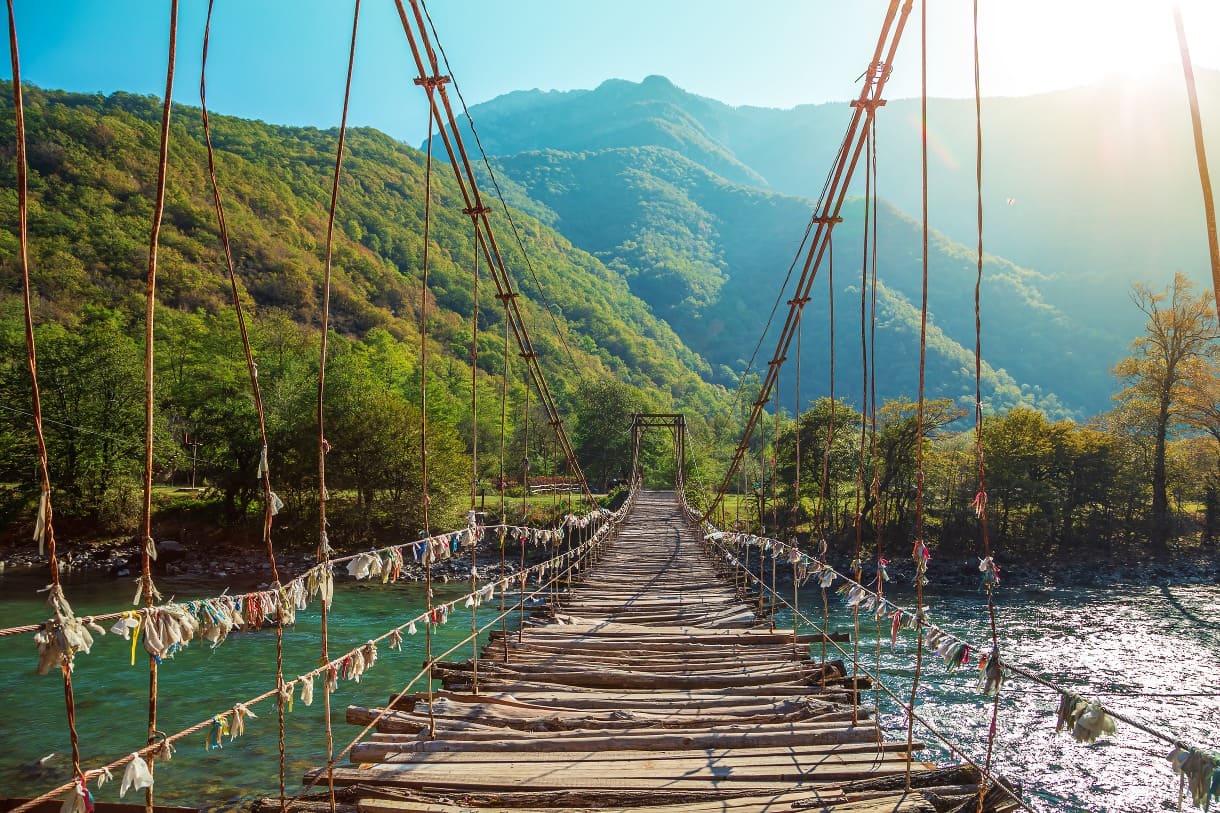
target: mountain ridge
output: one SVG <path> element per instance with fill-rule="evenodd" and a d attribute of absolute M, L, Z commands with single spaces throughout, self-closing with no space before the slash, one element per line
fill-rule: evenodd
<path fill-rule="evenodd" d="M 1040 343 L 1050 356 L 1092 359 L 1093 369 L 1073 371 L 1054 359 L 1063 376 L 1054 389 L 1076 390 L 1066 398 L 1068 414 L 1085 415 L 1105 410 L 1114 387 L 1107 371 L 1142 327 L 1142 317 L 1126 298 L 1132 281 L 1141 280 L 1157 287 L 1174 271 L 1189 266 L 1201 280 L 1206 243 L 1188 225 L 1198 181 L 1192 176 L 1193 152 L 1184 147 L 1161 161 L 1137 161 L 1130 154 L 1149 139 L 1185 134 L 1185 113 L 1171 122 L 1171 102 L 1147 98 L 1148 87 L 1123 90 L 1110 80 L 1084 87 L 1023 97 L 999 97 L 984 99 L 985 242 L 994 267 L 1030 308 L 1036 303 L 1054 308 L 1061 341 Z M 546 149 L 579 156 L 585 164 L 618 150 L 646 147 L 665 148 L 737 186 L 802 198 L 809 209 L 850 114 L 845 103 L 822 103 L 785 109 L 730 105 L 684 91 L 662 76 L 638 83 L 609 79 L 591 91 L 518 91 L 507 106 L 494 99 L 471 108 L 485 145 L 511 178 L 515 171 L 536 175 Z M 931 190 L 933 228 L 974 243 L 973 100 L 930 99 L 931 150 L 935 170 Z M 900 172 L 902 166 L 917 166 L 917 125 L 909 100 L 895 100 L 878 117 L 880 196 L 901 211 L 918 210 L 919 179 Z M 704 281 L 713 284 L 726 272 L 714 260 L 721 247 L 696 245 L 697 215 L 688 223 L 671 223 L 673 243 L 692 249 L 683 259 L 707 269 Z M 1054 154 L 1044 174 L 1023 157 L 1040 152 L 1045 143 L 1022 143 L 1023 135 L 1054 124 L 1073 133 L 1066 155 Z M 598 235 L 551 220 L 575 242 L 604 258 L 609 246 L 626 243 L 626 235 Z M 1108 136 L 1089 117 L 1126 98 L 1129 130 Z M 637 292 L 688 341 L 698 346 L 664 296 L 636 286 Z M 637 172 L 621 168 L 607 177 L 585 180 L 599 196 L 614 195 L 610 183 L 640 186 Z M 1111 147 L 1108 161 L 1132 170 L 1108 181 L 1096 165 L 1107 152 L 1092 146 L 1100 139 Z M 1220 73 L 1203 71 L 1199 80 L 1208 98 L 1220 99 Z M 722 169 L 727 153 L 763 179 Z M 638 235 L 655 246 L 666 230 L 641 224 Z M 582 203 L 614 226 L 621 219 L 588 200 Z M 1026 131 L 1017 131 L 1013 117 L 1030 119 Z M 1171 182 L 1160 183 L 1164 163 L 1172 169 Z M 984 335 L 984 347 L 1008 343 L 1007 334 L 990 343 Z M 1137 194 L 1123 196 L 1120 191 L 1128 182 Z M 537 177 L 526 193 L 539 197 Z M 952 253 L 973 250 L 954 244 Z M 671 131 L 686 126 L 686 137 Z M 1021 366 L 1002 361 L 997 368 Z M 708 359 L 719 368 L 724 358 Z"/>

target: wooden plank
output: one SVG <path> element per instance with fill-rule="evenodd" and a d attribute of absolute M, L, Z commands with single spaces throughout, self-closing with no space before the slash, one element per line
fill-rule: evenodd
<path fill-rule="evenodd" d="M 598 762 L 608 763 L 629 762 L 640 759 L 661 760 L 677 760 L 697 758 L 720 761 L 739 757 L 743 759 L 766 758 L 790 762 L 816 758 L 828 754 L 874 754 L 880 752 L 905 753 L 907 746 L 905 740 L 863 743 L 839 743 L 823 745 L 786 746 L 750 749 L 719 749 L 659 751 L 606 750 L 596 751 L 568 751 L 563 754 L 568 761 L 585 763 Z M 501 751 L 462 751 L 458 752 L 433 752 L 413 757 L 420 759 L 473 763 L 488 762 L 512 762 L 521 759 L 520 755 Z M 352 755 L 352 763 L 374 762 L 379 760 L 361 758 L 359 750 L 371 744 L 385 744 L 385 752 L 408 756 L 395 743 L 409 742 L 405 739 L 379 739 L 356 745 Z M 923 748 L 922 743 L 915 743 L 915 751 Z"/>
<path fill-rule="evenodd" d="M 700 532 L 685 521 L 671 496 L 644 494 L 599 563 L 579 575 L 569 591 L 548 596 L 520 634 L 493 632 L 478 665 L 479 695 L 473 695 L 474 664 L 468 661 L 435 664 L 445 688 L 430 701 L 418 692 L 392 702 L 390 711 L 349 706 L 348 721 L 363 725 L 378 719 L 374 733 L 350 752 L 355 765 L 336 768 L 336 782 L 359 800 L 358 813 L 455 813 L 478 810 L 624 813 L 663 806 L 670 813 L 766 813 L 806 809 L 853 813 L 922 813 L 935 809 L 924 795 L 892 787 L 911 770 L 913 783 L 939 787 L 948 799 L 968 785 L 912 760 L 905 742 L 883 739 L 864 709 L 857 709 L 859 724 L 852 725 L 853 707 L 867 682 L 850 679 L 843 661 L 816 661 L 811 645 L 848 636 L 772 629 L 755 622 L 756 598 L 721 580 L 722 564 L 706 557 Z M 436 728 L 429 737 L 429 710 Z"/>

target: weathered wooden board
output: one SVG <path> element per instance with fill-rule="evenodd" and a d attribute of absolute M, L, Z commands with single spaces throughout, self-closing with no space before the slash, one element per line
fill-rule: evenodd
<path fill-rule="evenodd" d="M 391 699 L 387 708 L 348 707 L 347 720 L 375 731 L 350 751 L 351 766 L 336 766 L 335 779 L 362 813 L 462 813 L 477 810 L 625 813 L 655 808 L 674 813 L 764 813 L 805 809 L 852 813 L 924 813 L 971 792 L 970 778 L 913 761 L 906 742 L 887 740 L 856 699 L 867 681 L 853 681 L 842 660 L 819 661 L 821 642 L 847 640 L 847 635 L 777 629 L 755 619 L 757 599 L 720 578 L 720 563 L 707 556 L 700 533 L 686 522 L 671 495 L 645 493 L 598 561 L 561 593 L 552 592 L 521 630 L 494 631 L 478 662 L 439 662 L 434 671 L 444 688 L 429 699 L 419 692 Z M 912 773 L 912 791 L 903 792 L 908 767 Z"/>

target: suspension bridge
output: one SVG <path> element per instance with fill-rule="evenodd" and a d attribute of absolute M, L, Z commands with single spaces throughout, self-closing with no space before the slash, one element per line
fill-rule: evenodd
<path fill-rule="evenodd" d="M 124 787 L 144 791 L 144 809 L 153 813 L 156 787 L 172 778 L 174 744 L 195 736 L 211 747 L 239 738 L 254 708 L 274 702 L 278 726 L 278 796 L 257 803 L 262 810 L 385 813 L 395 811 L 653 809 L 680 811 L 831 810 L 841 813 L 1032 810 L 991 759 L 995 719 L 1006 676 L 1039 682 L 1061 695 L 1059 724 L 1089 742 L 1121 721 L 1172 747 L 1171 761 L 1201 808 L 1220 792 L 1216 755 L 1045 680 L 999 652 L 993 592 L 996 570 L 986 531 L 985 468 L 980 456 L 978 500 L 990 642 L 968 643 L 933 625 L 924 614 L 922 586 L 930 555 L 922 541 L 922 494 L 916 494 L 915 609 L 898 607 L 886 595 L 880 535 L 868 555 L 877 579 L 864 579 L 866 549 L 858 529 L 851 574 L 829 567 L 824 542 L 811 549 L 713 526 L 710 521 L 750 447 L 751 435 L 778 394 L 780 371 L 794 342 L 799 359 L 804 308 L 831 244 L 851 179 L 863 156 L 868 189 L 875 189 L 874 120 L 914 3 L 890 1 L 842 142 L 792 268 L 799 269 L 778 343 L 723 482 L 699 511 L 686 503 L 686 425 L 682 415 L 638 416 L 633 426 L 633 488 L 618 512 L 596 507 L 540 365 L 500 243 L 457 118 L 464 105 L 422 0 L 394 0 L 428 114 L 419 330 L 423 538 L 372 551 L 339 556 L 328 539 L 324 394 L 333 242 L 360 6 L 355 2 L 344 102 L 326 223 L 317 410 L 318 506 L 317 563 L 292 579 L 278 571 L 272 528 L 281 503 L 273 488 L 257 364 L 250 344 L 211 143 L 206 97 L 208 25 L 204 35 L 200 94 L 212 192 L 262 443 L 258 472 L 263 502 L 263 540 L 273 577 L 271 588 L 182 602 L 164 601 L 153 581 L 150 495 L 153 481 L 154 389 L 153 343 L 160 222 L 165 204 L 177 31 L 177 0 L 171 0 L 169 55 L 147 276 L 145 465 L 138 609 L 78 618 L 60 581 L 30 295 L 27 169 L 17 28 L 11 0 L 8 15 L 16 129 L 18 228 L 40 491 L 35 537 L 49 556 L 51 618 L 42 624 L 0 630 L 0 636 L 30 635 L 38 647 L 40 672 L 61 676 L 73 767 L 70 781 L 10 806 L 13 813 L 62 802 L 64 813 L 91 813 L 95 788 L 122 770 Z M 471 409 L 477 419 L 478 282 L 481 264 L 504 311 L 506 370 L 511 338 L 571 476 L 581 485 L 589 510 L 551 528 L 478 522 L 473 481 L 468 526 L 439 533 L 430 526 L 427 442 L 429 243 L 435 139 L 439 138 L 471 225 L 475 301 L 471 349 Z M 234 628 L 275 627 L 276 684 L 176 733 L 163 732 L 158 723 L 158 671 L 163 660 L 197 637 L 218 644 Z M 85 764 L 75 724 L 74 659 L 88 654 L 102 622 L 148 652 L 148 738 L 103 764 Z M 958 665 L 977 659 L 992 706 L 987 754 L 939 767 L 920 760 L 915 727 L 939 737 L 915 702 L 924 660 L 934 654 Z M 408 554 L 424 564 L 426 609 L 351 650 L 332 653 L 327 623 L 338 565 L 354 578 L 396 579 Z M 859 627 L 861 614 L 889 621 L 892 639 L 907 630 L 915 646 L 914 686 L 901 698 L 859 656 L 859 638 L 829 633 L 825 595 L 837 580 Z M 423 628 L 425 662 L 384 705 L 348 707 L 347 721 L 361 728 L 344 747 L 336 747 L 330 698 L 340 680 L 355 680 L 378 663 L 378 648 L 397 648 Z M 315 681 L 321 681 L 325 753 L 290 793 L 283 722 L 295 702 L 313 703 Z M 645 492 L 640 488 L 639 435 L 655 425 L 673 428 L 677 466 L 674 492 Z M 285 631 L 312 600 L 321 606 L 321 651 L 317 668 L 295 677 L 283 673 Z M 470 553 L 470 592 L 447 602 L 434 602 L 431 565 Z M 861 700 L 866 689 L 887 692 L 907 717 L 905 737 L 888 734 Z M 795 586 L 816 577 L 823 591 L 822 617 L 780 595 L 776 573 L 782 562 Z M 444 652 L 434 651 L 434 630 L 455 611 L 470 610 L 470 634 Z M 922 431 L 927 307 L 926 139 L 924 135 L 924 286 L 918 421 Z M 480 583 L 475 548 L 487 536 L 500 540 L 501 574 Z M 520 570 L 508 576 L 503 567 L 509 542 L 521 546 Z M 862 279 L 863 349 L 865 292 L 876 287 L 875 251 Z M 504 502 L 504 395 L 501 391 L 501 491 Z M 876 196 L 866 192 L 872 239 L 876 239 Z M 510 210 L 502 205 L 504 219 L 529 264 Z M 525 550 L 539 547 L 543 561 L 526 566 Z M 981 156 L 978 267 L 982 274 Z M 477 480 L 479 448 L 472 438 L 472 480 Z M 790 628 L 775 627 L 780 610 L 793 620 Z"/>
<path fill-rule="evenodd" d="M 478 662 L 436 663 L 443 691 L 398 696 L 383 708 L 348 707 L 348 722 L 373 725 L 375 733 L 351 750 L 353 766 L 333 769 L 343 800 L 365 813 L 414 812 L 443 813 L 476 808 L 651 809 L 662 804 L 676 813 L 809 809 L 867 813 L 956 809 L 976 797 L 979 774 L 967 766 L 934 768 L 914 758 L 905 739 L 888 739 L 857 701 L 868 680 L 854 680 L 841 660 L 814 662 L 809 649 L 822 635 L 767 627 L 735 566 L 718 556 L 673 492 L 642 492 L 614 534 L 572 564 L 571 579 L 519 633 L 493 634 Z M 992 798 L 984 810 L 1012 810 L 1015 803 Z M 305 775 L 306 783 L 326 778 L 324 768 Z"/>

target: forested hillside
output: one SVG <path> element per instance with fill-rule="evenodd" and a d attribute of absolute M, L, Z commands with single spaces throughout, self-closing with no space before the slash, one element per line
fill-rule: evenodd
<path fill-rule="evenodd" d="M 1115 81 L 1025 98 L 983 99 L 985 240 L 1000 279 L 986 300 L 984 352 L 994 367 L 1005 369 L 1021 384 L 1057 394 L 1070 414 L 1090 415 L 1107 409 L 1114 384 L 1104 372 L 1122 356 L 1127 340 L 1141 329 L 1141 317 L 1127 295 L 1135 280 L 1163 287 L 1180 271 L 1200 283 L 1207 280 L 1206 241 L 1181 74 L 1170 73 L 1138 83 Z M 472 110 L 485 146 L 530 183 L 530 191 L 553 200 L 564 219 L 557 226 L 579 245 L 600 253 L 613 249 L 629 262 L 663 244 L 651 262 L 676 255 L 706 317 L 733 319 L 738 299 L 723 290 L 720 305 L 700 303 L 709 288 L 736 277 L 758 284 L 760 267 L 781 278 L 803 225 L 797 200 L 774 223 L 753 217 L 776 203 L 756 190 L 809 197 L 817 196 L 851 113 L 846 102 L 806 105 L 787 110 L 729 106 L 679 89 L 664 77 L 652 76 L 639 83 L 611 79 L 594 89 L 564 92 L 521 91 L 478 105 Z M 938 252 L 956 255 L 975 243 L 973 100 L 932 99 L 929 104 L 931 226 L 947 235 Z M 920 213 L 918 100 L 892 99 L 878 115 L 879 194 L 908 217 Z M 653 158 L 636 165 L 621 152 L 656 147 L 670 150 L 717 177 L 750 191 L 735 196 L 719 189 L 716 204 L 686 187 Z M 896 224 L 879 258 L 881 280 L 910 299 L 909 224 Z M 933 276 L 932 313 L 951 338 L 967 341 L 953 326 L 962 319 L 957 274 L 946 280 Z M 640 191 L 665 193 L 628 224 L 597 205 L 603 195 L 640 199 Z M 1199 71 L 1205 121 L 1220 113 L 1220 73 Z M 596 191 L 542 180 L 543 174 L 597 179 Z M 716 218 L 764 226 L 762 232 L 730 233 Z M 549 148 L 575 155 L 560 172 L 558 157 L 529 157 Z M 1205 126 L 1211 153 L 1220 152 L 1220 129 Z M 709 357 L 709 361 L 734 367 L 736 357 Z M 739 247 L 749 241 L 758 249 L 745 260 Z M 651 288 L 636 288 L 653 304 Z"/>
<path fill-rule="evenodd" d="M 66 94 L 30 88 L 25 95 L 31 195 L 30 250 L 45 402 L 59 504 L 125 524 L 142 437 L 142 315 L 160 105 L 151 97 Z M 338 218 L 332 324 L 338 336 L 330 381 L 333 486 L 354 489 L 362 502 L 399 499 L 410 487 L 417 411 L 424 156 L 374 130 L 350 131 Z M 310 487 L 322 254 L 336 133 L 212 116 L 219 175 L 243 298 L 250 309 L 260 377 L 268 403 L 273 471 L 290 498 Z M 158 285 L 157 385 L 160 481 L 182 482 L 194 450 L 202 477 L 221 488 L 230 511 L 252 499 L 258 450 L 250 397 L 207 179 L 200 110 L 181 106 L 174 111 Z M 722 396 L 699 376 L 711 370 L 630 291 L 622 277 L 527 214 L 515 214 L 534 271 L 556 313 L 549 315 L 500 211 L 493 214 L 542 366 L 572 427 L 581 389 L 605 380 L 624 388 L 632 404 L 714 416 Z M 470 447 L 469 363 L 474 286 L 470 227 L 447 164 L 435 166 L 429 292 L 430 400 L 439 490 L 450 492 L 439 517 L 454 516 L 470 478 L 460 474 Z M 12 91 L 0 91 L 0 220 L 0 250 L 6 283 L 0 299 L 0 340 L 4 344 L 1 482 L 18 483 L 27 497 L 32 450 L 20 315 Z M 503 369 L 503 317 L 485 275 L 479 310 L 480 432 L 484 475 L 499 474 L 499 376 Z M 513 351 L 508 433 L 513 458 L 508 471 L 519 479 L 526 419 L 522 364 Z M 557 465 L 546 424 L 535 415 L 529 452 L 534 473 L 543 474 Z"/>
<path fill-rule="evenodd" d="M 529 196 L 550 208 L 538 215 L 624 276 L 633 292 L 649 303 L 695 351 L 714 365 L 718 382 L 731 383 L 746 365 L 781 289 L 814 205 L 810 200 L 730 183 L 670 148 L 649 147 L 570 153 L 547 150 L 499 158 L 505 174 L 521 184 Z M 1084 413 L 1111 384 L 1105 367 L 1083 363 L 1100 349 L 1095 331 L 1074 324 L 1039 296 L 1039 276 L 1000 258 L 989 257 L 984 270 L 985 398 L 997 411 L 1021 404 L 1041 408 L 1053 415 Z M 910 396 L 915 390 L 920 268 L 918 225 L 887 204 L 879 209 L 878 398 Z M 973 308 L 974 256 L 964 247 L 934 234 L 930 264 L 932 328 L 928 380 L 933 394 L 965 402 L 973 396 L 974 315 Z M 859 392 L 859 301 L 864 212 L 861 198 L 850 198 L 835 236 L 835 291 L 838 392 Z M 804 399 L 826 391 L 829 362 L 827 280 L 818 282 L 805 318 L 808 339 L 803 356 Z M 764 364 L 774 347 L 777 324 L 763 342 Z M 1063 348 L 1064 336 L 1070 336 L 1078 346 Z M 793 408 L 795 395 L 785 394 L 784 404 Z"/>

